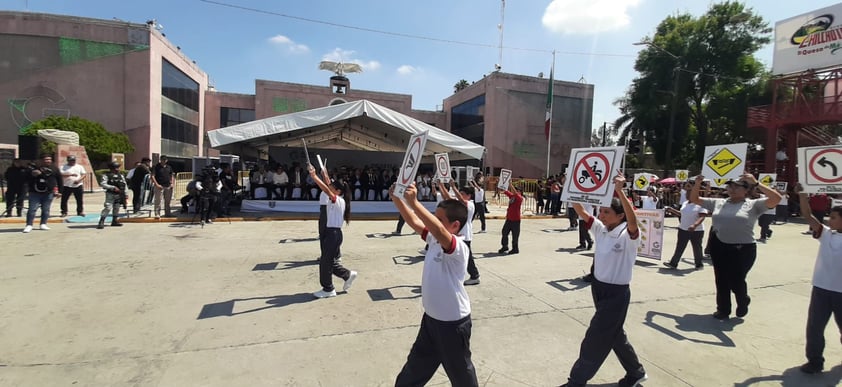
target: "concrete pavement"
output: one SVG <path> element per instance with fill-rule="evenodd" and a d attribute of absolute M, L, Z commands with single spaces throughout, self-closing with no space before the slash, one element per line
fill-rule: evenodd
<path fill-rule="evenodd" d="M 319 253 L 315 221 L 219 222 L 203 227 L 182 223 L 134 223 L 98 231 L 89 223 L 55 223 L 50 230 L 21 234 L 22 223 L 0 223 L 3 268 L 0 290 L 0 386 L 232 386 L 380 386 L 392 385 L 415 337 L 421 317 L 420 288 L 422 261 L 416 251 L 424 245 L 417 235 L 391 236 L 395 221 L 353 221 L 345 230 L 343 264 L 360 273 L 353 289 L 332 299 L 316 300 L 309 294 L 319 289 L 315 259 Z M 759 246 L 759 258 L 748 279 L 753 302 L 748 317 L 721 322 L 709 316 L 714 310 L 713 269 L 692 270 L 689 247 L 678 271 L 668 271 L 656 261 L 639 257 L 632 285 L 632 302 L 625 328 L 649 374 L 648 386 L 836 386 L 842 379 L 840 332 L 832 322 L 827 326 L 826 370 L 823 375 L 802 375 L 796 368 L 804 362 L 804 333 L 812 272 L 817 246 L 800 223 L 775 226 L 771 242 Z M 483 283 L 468 288 L 473 308 L 472 354 L 482 386 L 550 386 L 564 383 L 594 310 L 587 285 L 577 280 L 590 266 L 592 253 L 571 250 L 577 243 L 577 232 L 563 232 L 567 219 L 525 219 L 519 255 L 498 256 L 502 220 L 489 220 L 488 233 L 475 235 L 473 244 Z M 611 386 L 624 375 L 615 357 L 611 354 L 590 385 Z M 449 385 L 442 368 L 428 385 Z M 669 250 L 675 245 L 675 229 L 668 229 L 664 241 Z"/>

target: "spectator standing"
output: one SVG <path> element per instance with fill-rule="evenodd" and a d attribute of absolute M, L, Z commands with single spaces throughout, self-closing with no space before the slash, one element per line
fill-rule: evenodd
<path fill-rule="evenodd" d="M 150 167 L 151 159 L 147 157 L 143 157 L 137 166 L 134 168 L 130 178 L 127 177 L 129 185 L 132 190 L 132 201 L 133 213 L 137 213 L 143 205 L 142 200 L 142 192 L 144 188 L 144 183 L 147 177 L 150 173 Z"/>
<path fill-rule="evenodd" d="M 13 207 L 16 211 L 16 217 L 21 217 L 26 184 L 28 177 L 29 170 L 24 166 L 24 162 L 20 159 L 14 159 L 12 163 L 7 169 L 4 174 L 4 179 L 6 180 L 7 188 L 5 195 L 6 205 L 5 217 L 11 217 Z"/>
<path fill-rule="evenodd" d="M 486 233 L 486 217 L 485 190 L 477 182 L 473 180 L 469 180 L 474 190 L 474 199 L 475 209 L 476 209 L 474 218 L 479 218 L 481 223 L 481 229 L 479 233 Z"/>
<path fill-rule="evenodd" d="M 175 174 L 172 168 L 168 163 L 168 157 L 165 155 L 161 155 L 158 163 L 153 168 L 151 175 L 151 179 L 153 184 L 154 202 L 154 214 L 156 219 L 161 218 L 161 204 L 162 198 L 164 203 L 164 217 L 171 217 L 171 202 L 173 194 L 173 184 L 175 180 Z"/>
<path fill-rule="evenodd" d="M 62 188 L 60 205 L 61 213 L 61 217 L 67 216 L 68 212 L 68 200 L 72 194 L 76 202 L 76 214 L 79 216 L 84 216 L 84 204 L 83 200 L 84 188 L 84 180 L 86 172 L 83 166 L 77 164 L 76 156 L 70 154 L 66 159 L 66 163 L 62 166 L 60 170 L 62 181 Z"/>
<path fill-rule="evenodd" d="M 52 155 L 44 154 L 35 165 L 28 169 L 29 203 L 26 220 L 26 225 L 22 233 L 29 233 L 33 229 L 33 225 L 36 212 L 40 206 L 41 212 L 40 223 L 39 230 L 47 230 L 51 229 L 47 225 L 49 217 L 51 204 L 55 196 L 60 196 L 61 178 L 60 172 L 53 165 Z"/>

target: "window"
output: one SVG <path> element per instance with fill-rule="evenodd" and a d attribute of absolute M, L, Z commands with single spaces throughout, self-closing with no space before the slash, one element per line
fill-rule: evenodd
<path fill-rule="evenodd" d="M 199 84 L 192 79 L 165 59 L 162 59 L 162 94 L 172 100 L 194 111 L 199 111 Z"/>
<path fill-rule="evenodd" d="M 451 129 L 452 133 L 465 139 L 480 145 L 484 145 L 484 123 L 485 95 L 483 94 L 456 106 L 451 109 Z"/>
<path fill-rule="evenodd" d="M 241 109 L 237 108 L 221 107 L 220 110 L 220 128 L 253 121 L 255 120 L 255 111 L 252 109 Z"/>

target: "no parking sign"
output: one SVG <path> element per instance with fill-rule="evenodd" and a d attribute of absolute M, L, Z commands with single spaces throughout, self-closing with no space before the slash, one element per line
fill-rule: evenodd
<path fill-rule="evenodd" d="M 413 183 L 425 148 L 428 135 L 428 130 L 414 135 L 410 138 L 404 160 L 400 169 L 395 188 L 393 193 L 402 199 L 407 187 Z"/>
<path fill-rule="evenodd" d="M 562 192 L 561 200 L 602 206 L 609 206 L 613 197 L 614 187 L 612 181 L 621 164 L 625 151 L 624 147 L 605 147 L 601 148 L 577 148 L 571 150 L 570 167 L 570 173 L 565 182 Z"/>

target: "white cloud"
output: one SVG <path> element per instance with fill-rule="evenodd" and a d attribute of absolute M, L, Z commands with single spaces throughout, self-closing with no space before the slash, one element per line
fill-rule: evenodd
<path fill-rule="evenodd" d="M 639 4 L 641 0 L 553 0 L 546 9 L 542 18 L 542 23 L 544 27 L 554 32 L 569 34 L 587 35 L 601 32 L 621 29 L 630 24 L 630 17 L 628 11 Z"/>
<path fill-rule="evenodd" d="M 403 75 L 409 75 L 413 73 L 417 70 L 416 68 L 410 65 L 403 65 L 399 67 L 398 66 L 397 72 L 398 74 Z"/>
<path fill-rule="evenodd" d="M 329 61 L 347 63 L 355 63 L 360 65 L 363 69 L 363 71 L 373 71 L 377 70 L 381 67 L 381 63 L 375 60 L 366 61 L 353 58 L 355 51 L 351 50 L 346 50 L 339 48 L 335 48 L 334 50 L 324 55 L 322 60 Z"/>
<path fill-rule="evenodd" d="M 287 47 L 288 50 L 293 53 L 304 53 L 309 51 L 309 47 L 303 44 L 298 44 L 289 38 L 285 36 L 281 35 L 277 35 L 269 39 L 270 42 L 279 46 Z"/>

